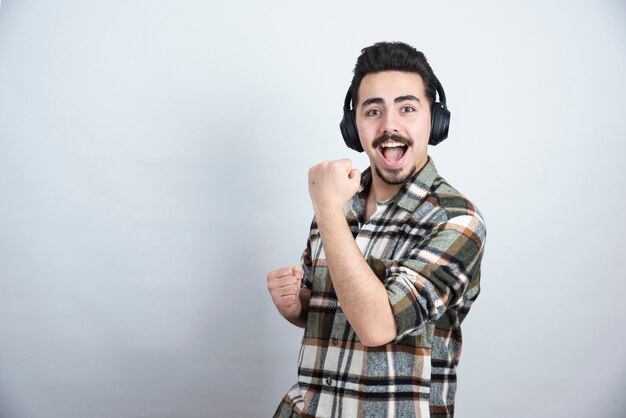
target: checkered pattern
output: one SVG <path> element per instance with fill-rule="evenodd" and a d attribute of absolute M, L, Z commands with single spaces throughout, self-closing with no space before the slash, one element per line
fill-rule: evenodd
<path fill-rule="evenodd" d="M 461 324 L 479 293 L 480 269 L 486 231 L 482 216 L 471 203 L 438 175 L 431 160 L 390 200 L 378 204 L 377 212 L 363 224 L 366 194 L 371 182 L 371 169 L 364 171 L 360 191 L 353 199 L 346 217 L 358 247 L 376 275 L 385 285 L 397 325 L 397 335 L 394 341 L 384 346 L 372 348 L 362 345 L 344 315 L 332 285 L 317 224 L 313 220 L 307 247 L 303 255 L 303 286 L 311 289 L 310 306 L 299 359 L 298 383 L 289 390 L 276 411 L 275 417 L 453 417 L 456 382 L 456 369 L 461 353 Z"/>

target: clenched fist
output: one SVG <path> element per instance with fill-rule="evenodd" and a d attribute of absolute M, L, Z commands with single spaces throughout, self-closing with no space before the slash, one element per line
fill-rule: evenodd
<path fill-rule="evenodd" d="M 314 210 L 317 216 L 327 211 L 338 210 L 343 210 L 343 205 L 358 191 L 360 184 L 360 174 L 359 170 L 352 168 L 351 160 L 346 159 L 333 161 L 326 161 L 310 168 L 309 173 L 309 192 L 313 205 Z"/>
<path fill-rule="evenodd" d="M 300 266 L 295 266 L 291 268 L 282 268 L 268 273 L 267 278 L 267 284 L 269 292 L 276 307 L 281 315 L 292 322 L 297 319 L 300 315 L 302 308 L 301 302 L 299 296 L 303 271 Z"/>

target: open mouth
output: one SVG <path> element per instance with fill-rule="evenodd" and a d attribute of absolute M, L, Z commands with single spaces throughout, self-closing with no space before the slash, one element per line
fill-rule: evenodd
<path fill-rule="evenodd" d="M 391 168 L 397 168 L 403 162 L 408 146 L 400 142 L 391 140 L 383 143 L 377 149 L 380 154 L 384 160 L 385 164 Z"/>

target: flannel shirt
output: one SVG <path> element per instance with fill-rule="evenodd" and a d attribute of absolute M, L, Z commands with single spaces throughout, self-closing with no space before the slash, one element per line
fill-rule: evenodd
<path fill-rule="evenodd" d="M 381 347 L 367 347 L 362 344 L 346 319 L 333 288 L 318 228 L 314 218 L 302 260 L 304 272 L 302 286 L 311 289 L 310 305 L 299 358 L 298 383 L 289 390 L 278 407 L 274 417 L 453 417 L 457 367 L 461 352 L 461 324 L 479 293 L 480 269 L 486 231 L 482 216 L 475 206 L 439 176 L 430 158 L 425 166 L 402 186 L 401 190 L 391 199 L 377 204 L 377 210 L 367 222 L 363 222 L 366 198 L 371 182 L 371 167 L 363 173 L 359 191 L 353 198 L 346 216 L 350 229 L 366 261 L 386 288 L 397 326 L 397 335 L 393 341 Z"/>

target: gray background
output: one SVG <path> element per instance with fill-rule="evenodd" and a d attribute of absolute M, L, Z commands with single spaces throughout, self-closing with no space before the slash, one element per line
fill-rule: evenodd
<path fill-rule="evenodd" d="M 482 293 L 466 322 L 457 401 L 458 417 L 622 417 L 626 415 L 626 335 L 624 322 L 625 144 L 626 4 L 623 0 L 503 2 L 499 1 L 219 2 L 183 1 L 4 1 L 0 10 L 0 416 L 9 418 L 134 417 L 268 417 L 295 378 L 300 332 L 276 314 L 265 287 L 266 271 L 297 262 L 306 240 L 312 210 L 306 188 L 307 167 L 322 160 L 349 157 L 362 169 L 368 160 L 344 147 L 338 129 L 343 99 L 359 49 L 380 40 L 403 40 L 424 51 L 445 87 L 453 117 L 449 139 L 431 152 L 441 173 L 480 207 L 489 225 Z"/>

